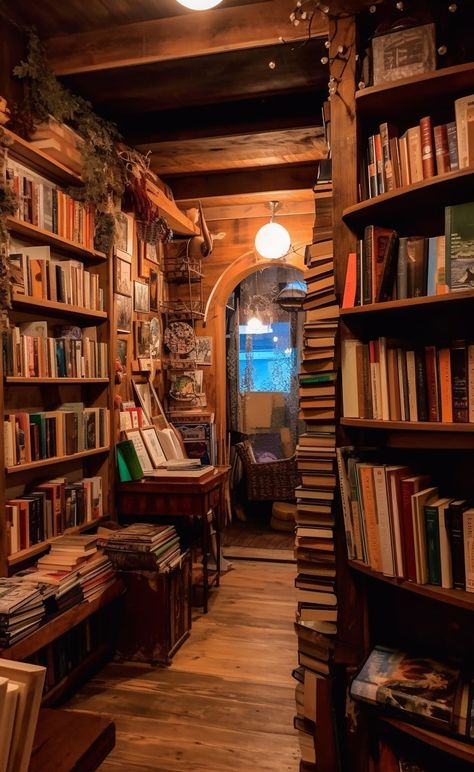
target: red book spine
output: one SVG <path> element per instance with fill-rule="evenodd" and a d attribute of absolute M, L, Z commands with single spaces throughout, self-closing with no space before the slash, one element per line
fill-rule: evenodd
<path fill-rule="evenodd" d="M 435 346 L 425 346 L 425 364 L 428 410 L 428 420 L 435 422 L 440 421 L 437 373 L 437 355 Z"/>
<path fill-rule="evenodd" d="M 433 128 L 436 164 L 437 173 L 438 175 L 446 173 L 450 171 L 450 159 L 447 128 L 446 123 Z"/>
<path fill-rule="evenodd" d="M 345 284 L 342 306 L 342 308 L 350 308 L 355 306 L 356 286 L 356 252 L 348 254 Z"/>
<path fill-rule="evenodd" d="M 422 158 L 423 176 L 426 179 L 435 176 L 435 161 L 433 139 L 431 121 L 431 117 L 427 116 L 420 120 Z"/>
<path fill-rule="evenodd" d="M 407 480 L 401 480 L 401 502 L 402 540 L 403 560 L 406 573 L 406 578 L 410 581 L 416 582 L 416 566 L 414 540 L 411 495 L 416 492 L 413 481 Z"/>

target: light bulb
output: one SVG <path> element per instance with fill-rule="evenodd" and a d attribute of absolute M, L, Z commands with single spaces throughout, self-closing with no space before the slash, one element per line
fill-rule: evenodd
<path fill-rule="evenodd" d="M 177 0 L 179 4 L 189 9 L 198 11 L 207 10 L 213 8 L 222 2 L 222 0 Z"/>
<path fill-rule="evenodd" d="M 274 222 L 269 222 L 260 228 L 255 237 L 255 247 L 257 252 L 263 257 L 267 259 L 279 259 L 287 254 L 291 245 L 291 240 L 287 229 L 278 223 Z"/>

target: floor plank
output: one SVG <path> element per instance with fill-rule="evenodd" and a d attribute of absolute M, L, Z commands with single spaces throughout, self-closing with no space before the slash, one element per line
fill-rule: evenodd
<path fill-rule="evenodd" d="M 111 663 L 86 684 L 67 706 L 79 710 L 90 710 L 110 715 L 116 721 L 117 746 L 101 767 L 102 772 L 127 772 L 152 770 L 158 772 L 296 772 L 299 768 L 299 750 L 293 725 L 295 684 L 290 673 L 296 662 L 296 642 L 293 629 L 295 603 L 293 585 L 295 566 L 290 564 L 239 560 L 222 579 L 221 587 L 212 594 L 209 615 L 194 613 L 192 636 L 176 654 L 172 666 L 164 668 L 132 663 Z"/>

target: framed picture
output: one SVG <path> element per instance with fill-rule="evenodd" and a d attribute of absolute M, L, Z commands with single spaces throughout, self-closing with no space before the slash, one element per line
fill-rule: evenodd
<path fill-rule="evenodd" d="M 133 256 L 134 218 L 133 220 L 133 215 L 122 212 L 117 215 L 115 247 L 116 254 L 123 259 L 130 262 Z"/>
<path fill-rule="evenodd" d="M 132 380 L 133 387 L 141 407 L 143 411 L 145 420 L 147 424 L 151 424 L 152 410 L 152 397 L 149 382 L 141 383 Z"/>
<path fill-rule="evenodd" d="M 123 339 L 116 339 L 116 358 L 124 368 L 127 364 L 127 353 L 128 341 Z"/>
<path fill-rule="evenodd" d="M 158 312 L 159 308 L 159 296 L 158 285 L 159 279 L 158 272 L 152 268 L 149 273 L 149 299 L 150 311 Z"/>
<path fill-rule="evenodd" d="M 212 365 L 212 342 L 213 340 L 211 336 L 196 336 L 196 365 Z"/>
<path fill-rule="evenodd" d="M 425 24 L 419 26 L 393 31 L 372 38 L 373 74 L 374 85 L 386 83 L 436 70 L 435 24 Z"/>
<path fill-rule="evenodd" d="M 144 473 L 152 471 L 154 467 L 144 443 L 141 433 L 139 429 L 134 429 L 126 432 L 126 438 L 132 441 L 143 471 Z"/>
<path fill-rule="evenodd" d="M 115 255 L 114 262 L 114 284 L 115 292 L 126 296 L 131 297 L 132 293 L 131 263 Z"/>
<path fill-rule="evenodd" d="M 166 457 L 160 444 L 156 430 L 154 426 L 151 426 L 140 430 L 146 447 L 154 467 L 156 468 L 161 464 L 166 462 Z"/>
<path fill-rule="evenodd" d="M 134 311 L 139 312 L 148 313 L 150 310 L 150 288 L 148 283 L 138 281 L 134 281 Z"/>
<path fill-rule="evenodd" d="M 115 320 L 118 333 L 130 333 L 132 328 L 132 298 L 118 294 L 114 294 Z"/>
<path fill-rule="evenodd" d="M 134 321 L 135 354 L 135 358 L 150 358 L 150 321 Z"/>
<path fill-rule="evenodd" d="M 158 359 L 160 358 L 161 348 L 162 334 L 161 319 L 158 317 L 153 317 L 150 321 L 150 356 L 153 358 Z"/>

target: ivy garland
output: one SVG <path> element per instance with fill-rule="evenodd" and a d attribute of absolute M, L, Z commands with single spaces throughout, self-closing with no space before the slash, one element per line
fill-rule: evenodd
<path fill-rule="evenodd" d="M 11 308 L 11 304 L 10 277 L 8 267 L 9 241 L 9 234 L 7 226 L 7 218 L 15 214 L 17 207 L 17 200 L 14 193 L 7 184 L 5 164 L 6 147 L 12 142 L 1 127 L 0 129 L 0 314 L 4 314 L 7 309 Z"/>

